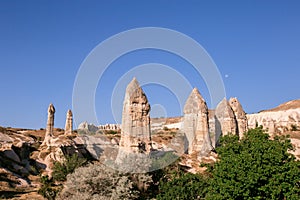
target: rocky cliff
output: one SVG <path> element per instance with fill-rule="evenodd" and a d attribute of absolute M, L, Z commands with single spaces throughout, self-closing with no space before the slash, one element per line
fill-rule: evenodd
<path fill-rule="evenodd" d="M 252 114 L 247 114 L 248 126 L 249 128 L 253 128 L 257 125 L 261 125 L 268 130 L 270 134 L 279 133 L 283 133 L 291 130 L 295 130 L 300 129 L 300 100 L 294 100 L 282 104 L 275 108 L 269 110 L 265 110 L 258 113 Z"/>

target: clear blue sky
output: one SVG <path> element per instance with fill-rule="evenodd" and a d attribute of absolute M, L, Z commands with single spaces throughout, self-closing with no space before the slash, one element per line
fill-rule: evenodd
<path fill-rule="evenodd" d="M 202 45 L 210 55 L 216 64 L 224 80 L 227 97 L 235 96 L 239 98 L 246 112 L 250 113 L 274 107 L 288 100 L 300 98 L 300 86 L 299 82 L 300 68 L 300 1 L 125 1 L 68 1 L 28 1 L 0 0 L 0 67 L 1 71 L 0 86 L 0 126 L 35 128 L 45 127 L 48 106 L 51 101 L 56 107 L 55 127 L 64 127 L 66 111 L 72 107 L 72 94 L 74 81 L 80 65 L 93 48 L 110 36 L 129 29 L 141 27 L 162 27 L 172 29 L 183 33 L 194 39 Z M 99 83 L 96 95 L 96 111 L 100 123 L 112 123 L 113 119 L 110 108 L 111 91 L 118 79 L 132 67 L 147 63 L 160 63 L 173 67 L 188 79 L 193 87 L 198 87 L 206 100 L 209 96 L 203 81 L 196 80 L 190 66 L 182 60 L 171 54 L 164 52 L 152 50 L 131 52 L 117 60 Z M 164 106 L 169 116 L 182 114 L 172 94 L 164 88 L 155 86 L 144 86 L 151 104 L 160 104 Z"/>

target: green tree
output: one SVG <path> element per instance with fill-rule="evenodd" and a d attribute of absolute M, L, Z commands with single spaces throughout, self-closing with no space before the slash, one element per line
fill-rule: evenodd
<path fill-rule="evenodd" d="M 160 200 L 176 200 L 174 199 L 182 200 L 203 199 L 204 199 L 205 195 L 207 191 L 208 183 L 207 178 L 199 174 L 195 174 L 188 173 L 184 174 L 183 174 L 179 177 L 173 179 L 173 180 L 166 182 L 161 182 L 159 188 L 160 192 L 155 199 Z"/>
<path fill-rule="evenodd" d="M 248 131 L 240 141 L 237 136 L 226 136 L 221 139 L 221 146 L 217 150 L 220 160 L 214 166 L 212 170 L 212 177 L 206 198 L 207 199 L 292 199 L 300 199 L 300 166 L 299 161 L 296 161 L 294 156 L 287 151 L 293 148 L 287 135 L 270 139 L 268 134 L 263 131 L 262 126 Z"/>

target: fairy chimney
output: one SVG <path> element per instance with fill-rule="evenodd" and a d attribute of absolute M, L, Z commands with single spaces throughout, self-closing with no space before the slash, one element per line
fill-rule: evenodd
<path fill-rule="evenodd" d="M 134 152 L 149 152 L 151 149 L 151 145 L 150 122 L 150 105 L 145 94 L 139 85 L 138 81 L 134 77 L 127 87 L 123 104 L 122 123 L 121 137 L 120 142 L 120 146 L 131 150 Z"/>
<path fill-rule="evenodd" d="M 45 138 L 42 145 L 47 145 L 49 148 L 51 145 L 51 139 L 53 135 L 54 123 L 54 119 L 55 109 L 52 103 L 51 103 L 48 108 L 48 113 L 47 124 L 46 129 Z"/>
<path fill-rule="evenodd" d="M 65 130 L 65 135 L 71 135 L 73 130 L 73 115 L 71 110 L 68 110 L 67 113 L 66 117 Z"/>
<path fill-rule="evenodd" d="M 229 103 L 234 113 L 237 123 L 237 132 L 240 138 L 242 138 L 244 133 L 247 131 L 247 119 L 246 114 L 243 109 L 242 106 L 236 97 L 235 98 L 231 98 L 229 99 Z"/>
<path fill-rule="evenodd" d="M 208 109 L 205 101 L 199 92 L 197 88 L 194 88 L 188 98 L 185 104 L 184 108 L 183 127 L 183 131 L 187 137 L 188 145 L 188 153 L 191 154 L 194 152 L 199 152 L 203 154 L 209 152 L 212 148 L 211 142 L 209 134 L 208 113 Z"/>
<path fill-rule="evenodd" d="M 222 136 L 227 135 L 230 133 L 234 135 L 237 134 L 237 124 L 234 113 L 231 107 L 226 99 L 224 98 L 217 106 L 215 110 L 215 130 L 216 138 L 215 142 L 218 143 L 219 138 L 222 134 Z"/>

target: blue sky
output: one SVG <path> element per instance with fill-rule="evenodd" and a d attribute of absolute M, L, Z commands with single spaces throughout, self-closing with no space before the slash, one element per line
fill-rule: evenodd
<path fill-rule="evenodd" d="M 130 29 L 145 27 L 161 27 L 175 30 L 187 35 L 195 40 L 204 47 L 216 64 L 220 72 L 224 82 L 227 98 L 233 96 L 238 97 L 247 113 L 255 112 L 274 107 L 286 101 L 300 98 L 299 86 L 300 64 L 300 1 L 171 1 L 115 1 L 28 1 L 0 0 L 0 67 L 1 71 L 0 86 L 1 95 L 0 106 L 0 126 L 38 128 L 46 126 L 47 108 L 51 101 L 56 107 L 55 127 L 64 127 L 66 111 L 72 107 L 72 98 L 73 86 L 77 73 L 86 56 L 100 43 L 111 36 Z M 159 63 L 170 66 L 185 76 L 193 87 L 198 87 L 205 99 L 209 100 L 209 92 L 201 77 L 197 77 L 190 64 L 177 56 L 167 52 L 147 49 L 126 54 L 115 61 L 105 73 L 99 82 L 95 97 L 96 103 L 96 111 L 99 123 L 110 123 L 114 122 L 110 107 L 112 89 L 121 76 L 133 67 L 147 63 Z M 166 110 L 168 116 L 182 115 L 175 97 L 168 89 L 155 85 L 143 87 L 151 104 L 158 104 Z"/>

